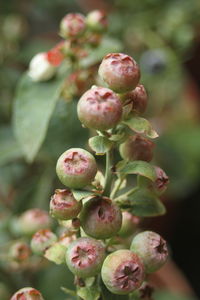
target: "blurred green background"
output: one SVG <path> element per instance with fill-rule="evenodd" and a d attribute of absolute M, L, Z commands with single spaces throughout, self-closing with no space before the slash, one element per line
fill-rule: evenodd
<path fill-rule="evenodd" d="M 199 0 L 142 0 L 76 0 L 57 0 L 53 1 L 43 0 L 28 1 L 24 0 L 9 0 L 1 2 L 0 23 L 0 169 L 0 241 L 3 245 L 13 237 L 8 230 L 9 219 L 29 208 L 37 207 L 48 210 L 49 198 L 55 188 L 59 186 L 55 174 L 55 163 L 60 153 L 70 147 L 86 147 L 88 132 L 82 129 L 76 117 L 76 101 L 69 103 L 58 101 L 51 117 L 47 131 L 38 146 L 39 150 L 32 162 L 28 163 L 24 155 L 23 150 L 15 136 L 15 122 L 13 122 L 13 112 L 15 103 L 16 87 L 20 77 L 27 68 L 30 60 L 36 53 L 47 50 L 60 40 L 58 34 L 59 22 L 64 15 L 70 12 L 77 12 L 86 13 L 93 9 L 104 9 L 108 12 L 109 20 L 109 27 L 106 40 L 116 40 L 116 51 L 122 51 L 134 57 L 141 67 L 142 75 L 141 81 L 147 89 L 149 96 L 149 106 L 146 115 L 154 125 L 161 137 L 156 141 L 155 163 L 161 166 L 170 177 L 170 185 L 167 193 L 163 200 L 168 208 L 167 216 L 149 221 L 149 225 L 165 235 L 171 246 L 173 259 L 183 272 L 196 295 L 200 297 L 199 274 L 200 260 L 199 256 L 200 222 L 199 214 L 200 208 L 199 200 L 200 166 L 200 6 Z M 13 291 L 30 283 L 43 292 L 45 299 L 66 299 L 64 293 L 60 290 L 60 286 L 70 286 L 72 280 L 65 266 L 57 266 L 50 264 L 29 278 L 18 270 L 6 270 L 0 262 L 0 299 L 9 299 L 2 295 Z M 188 296 L 181 296 L 162 291 L 156 294 L 156 300 L 193 300 Z M 97 54 L 101 56 L 110 50 L 105 48 Z"/>

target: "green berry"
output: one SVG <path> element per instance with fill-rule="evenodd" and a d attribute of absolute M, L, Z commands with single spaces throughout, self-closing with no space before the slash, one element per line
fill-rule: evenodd
<path fill-rule="evenodd" d="M 24 288 L 23 288 L 19 290 L 12 296 L 10 300 L 44 300 L 40 292 L 37 290 L 31 287 L 26 287 Z"/>
<path fill-rule="evenodd" d="M 168 251 L 166 241 L 158 234 L 154 232 L 150 231 L 145 231 L 136 235 L 133 240 L 130 249 L 140 257 L 145 267 L 145 271 L 148 273 L 151 273 L 156 271 L 162 267 L 166 261 L 168 257 Z"/>
<path fill-rule="evenodd" d="M 86 186 L 92 182 L 95 176 L 97 171 L 97 167 L 95 159 L 92 154 L 91 155 L 88 151 L 78 148 L 71 148 L 62 154 L 59 158 L 57 162 L 56 171 L 59 178 L 62 183 L 67 187 L 77 189 L 82 188 Z"/>
<path fill-rule="evenodd" d="M 133 234 L 137 229 L 138 225 L 140 221 L 139 217 L 132 215 L 130 212 L 124 211 L 122 213 L 122 225 L 120 231 L 118 233 L 119 236 L 123 237 L 127 237 Z"/>
<path fill-rule="evenodd" d="M 153 153 L 154 143 L 146 138 L 142 137 L 141 135 L 137 134 L 138 135 L 130 136 L 129 136 L 127 140 L 123 143 L 120 146 L 120 154 L 122 158 L 129 161 L 140 160 L 149 162 L 151 161 L 153 157 Z"/>
<path fill-rule="evenodd" d="M 101 268 L 105 255 L 105 248 L 102 242 L 96 240 L 88 237 L 81 237 L 76 240 L 69 245 L 67 249 L 66 256 L 66 261 L 67 265 L 71 271 L 73 273 L 78 276 L 82 278 L 90 277 L 94 276 L 100 272 Z"/>
<path fill-rule="evenodd" d="M 44 254 L 47 249 L 57 241 L 57 237 L 56 236 L 53 232 L 48 229 L 42 229 L 38 231 L 33 235 L 31 242 L 31 248 L 33 252 L 39 255 L 40 255 Z"/>
<path fill-rule="evenodd" d="M 57 189 L 56 191 L 55 189 L 55 194 L 51 197 L 50 206 L 50 215 L 54 217 L 61 220 L 67 220 L 75 218 L 79 213 L 81 210 L 82 206 L 82 202 L 75 199 L 71 191 L 67 189 Z"/>
<path fill-rule="evenodd" d="M 99 68 L 99 74 L 102 80 L 106 83 L 108 87 L 118 93 L 124 93 L 133 90 L 138 85 L 140 78 L 140 70 L 137 64 L 133 58 L 125 54 L 121 53 L 110 53 L 105 56 Z"/>
<path fill-rule="evenodd" d="M 116 126 L 120 122 L 122 114 L 122 106 L 121 102 L 119 98 L 112 90 L 102 87 L 93 87 L 85 93 L 83 95 L 80 99 L 78 103 L 77 110 L 79 119 L 83 124 L 85 126 L 92 129 L 99 130 L 107 130 Z"/>
<path fill-rule="evenodd" d="M 121 227 L 122 221 L 122 214 L 120 208 L 113 202 L 109 198 L 94 197 L 85 203 L 80 215 L 81 225 L 83 229 L 86 234 L 97 239 L 102 239 L 109 238 L 117 234 Z"/>
<path fill-rule="evenodd" d="M 106 257 L 103 264 L 101 272 L 103 282 L 110 291 L 115 294 L 127 294 L 132 292 L 140 287 L 144 279 L 144 267 L 140 259 L 136 254 L 129 250 L 117 250 L 111 254 Z"/>
<path fill-rule="evenodd" d="M 103 11 L 99 10 L 94 10 L 89 13 L 86 18 L 86 22 L 88 26 L 92 31 L 97 32 L 101 32 L 99 33 L 106 31 L 108 24 L 106 15 Z"/>
<path fill-rule="evenodd" d="M 61 21 L 60 28 L 60 34 L 63 38 L 68 39 L 68 38 L 71 39 L 79 37 L 83 34 L 86 28 L 85 18 L 82 14 L 76 13 L 69 13 L 71 14 L 67 14 Z"/>

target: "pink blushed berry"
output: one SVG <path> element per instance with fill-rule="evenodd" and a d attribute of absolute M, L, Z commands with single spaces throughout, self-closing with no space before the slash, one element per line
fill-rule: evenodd
<path fill-rule="evenodd" d="M 130 249 L 140 257 L 145 267 L 145 271 L 148 273 L 154 272 L 161 268 L 165 263 L 168 257 L 168 251 L 166 241 L 158 234 L 154 232 L 150 231 L 145 231 L 136 235 L 133 240 Z"/>
<path fill-rule="evenodd" d="M 94 276 L 100 272 L 103 261 L 105 257 L 105 248 L 102 242 L 88 237 L 81 237 L 83 238 L 79 238 L 70 244 L 67 249 L 66 256 L 66 261 L 67 265 L 71 271 L 73 273 L 78 276 L 83 278 L 87 277 L 91 277 Z"/>
<path fill-rule="evenodd" d="M 144 113 L 147 107 L 147 104 L 148 100 L 146 91 L 143 85 L 140 84 L 133 90 L 123 95 L 122 98 L 124 105 L 132 104 L 132 112 L 134 112 L 140 115 Z"/>
<path fill-rule="evenodd" d="M 33 252 L 39 255 L 41 255 L 53 244 L 57 241 L 57 237 L 56 236 L 51 230 L 47 229 L 42 229 L 38 231 L 33 235 L 31 242 L 31 248 Z"/>
<path fill-rule="evenodd" d="M 71 14 L 67 14 L 61 21 L 60 28 L 60 35 L 64 38 L 76 38 L 82 35 L 84 32 L 86 28 L 85 18 L 82 14 L 76 13 L 69 13 Z"/>
<path fill-rule="evenodd" d="M 107 28 L 108 24 L 107 17 L 104 11 L 100 10 L 94 10 L 89 13 L 86 18 L 86 22 L 88 26 L 92 31 L 97 32 L 104 32 Z"/>
<path fill-rule="evenodd" d="M 95 159 L 92 154 L 91 155 L 88 151 L 78 148 L 71 148 L 62 154 L 59 158 L 57 162 L 56 169 L 57 174 L 61 182 L 66 186 L 70 188 L 76 188 L 74 189 L 82 188 L 91 183 L 93 180 L 95 176 L 97 171 L 97 167 Z"/>
<path fill-rule="evenodd" d="M 122 221 L 122 216 L 120 208 L 114 203 L 111 199 L 98 197 L 94 197 L 85 203 L 80 215 L 81 225 L 83 229 L 86 234 L 97 239 L 102 239 L 109 238 L 117 234 L 121 227 Z"/>
<path fill-rule="evenodd" d="M 146 161 L 149 162 L 151 161 L 153 157 L 153 153 L 154 143 L 146 138 L 142 137 L 141 135 L 137 134 L 138 135 L 131 136 L 122 144 L 120 146 L 120 154 L 123 159 L 131 161 L 138 160 Z"/>
<path fill-rule="evenodd" d="M 26 261 L 30 256 L 31 252 L 29 247 L 26 243 L 22 241 L 18 241 L 11 246 L 9 250 L 9 257 L 13 260 L 20 263 L 21 262 Z"/>
<path fill-rule="evenodd" d="M 122 113 L 122 106 L 121 102 L 119 98 L 112 90 L 102 87 L 94 87 L 85 93 L 83 95 L 80 99 L 78 103 L 77 110 L 79 119 L 86 127 L 98 130 L 106 130 L 114 127 L 118 124 L 121 119 Z"/>
<path fill-rule="evenodd" d="M 79 213 L 81 210 L 82 206 L 82 202 L 75 199 L 71 191 L 67 189 L 57 189 L 56 191 L 55 189 L 55 194 L 51 197 L 50 206 L 50 214 L 54 217 L 61 220 L 67 220 L 75 218 Z"/>
<path fill-rule="evenodd" d="M 117 250 L 111 254 L 106 257 L 103 264 L 101 272 L 102 279 L 108 290 L 115 294 L 127 294 L 134 291 L 140 287 L 144 279 L 144 267 L 139 257 L 135 254 L 129 250 Z"/>
<path fill-rule="evenodd" d="M 121 53 L 110 53 L 105 56 L 99 68 L 99 74 L 101 78 L 108 86 L 111 89 L 118 93 L 122 93 L 127 92 L 132 90 L 138 85 L 140 78 L 140 70 L 137 64 L 133 58 L 125 54 Z"/>
<path fill-rule="evenodd" d="M 169 178 L 166 174 L 160 167 L 156 166 L 154 166 L 156 174 L 156 179 L 154 183 L 153 182 L 153 186 L 156 192 L 160 195 L 165 192 L 165 191 L 167 188 L 167 186 L 169 182 Z"/>
<path fill-rule="evenodd" d="M 118 233 L 119 236 L 123 237 L 127 237 L 133 234 L 137 229 L 140 222 L 140 218 L 131 214 L 130 212 L 124 211 L 122 213 L 122 225 L 120 231 Z"/>
<path fill-rule="evenodd" d="M 31 287 L 26 287 L 24 288 L 23 288 L 19 290 L 12 296 L 10 300 L 44 300 L 40 292 L 37 290 Z"/>

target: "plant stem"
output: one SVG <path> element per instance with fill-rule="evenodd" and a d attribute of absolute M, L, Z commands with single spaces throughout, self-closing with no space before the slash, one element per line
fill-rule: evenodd
<path fill-rule="evenodd" d="M 104 195 L 109 197 L 111 188 L 112 181 L 113 177 L 111 169 L 112 165 L 113 158 L 113 154 L 112 149 L 110 151 L 106 152 L 106 165 L 105 178 Z"/>
<path fill-rule="evenodd" d="M 119 190 L 124 180 L 124 177 L 122 177 L 118 180 L 118 184 L 115 185 L 110 195 L 110 198 L 113 199 L 114 198 L 116 194 Z"/>
<path fill-rule="evenodd" d="M 128 195 L 129 196 L 138 190 L 140 188 L 137 186 L 131 189 L 127 192 L 114 199 L 115 201 L 119 201 L 125 199 L 123 200 L 127 200 Z"/>

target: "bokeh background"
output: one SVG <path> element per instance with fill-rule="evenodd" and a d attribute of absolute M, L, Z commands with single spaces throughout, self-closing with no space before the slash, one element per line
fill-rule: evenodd
<path fill-rule="evenodd" d="M 61 18 L 67 13 L 72 12 L 86 13 L 94 9 L 103 9 L 109 13 L 109 27 L 106 39 L 115 39 L 117 49 L 133 56 L 140 65 L 142 73 L 142 82 L 147 89 L 149 96 L 149 105 L 146 114 L 161 136 L 156 142 L 155 162 L 163 168 L 170 177 L 170 185 L 163 199 L 167 209 L 167 215 L 147 221 L 147 227 L 161 232 L 170 243 L 173 263 L 163 271 L 159 278 L 154 278 L 161 290 L 156 296 L 156 300 L 190 300 L 200 298 L 200 217 L 200 62 L 200 0 L 142 0 L 57 0 L 53 1 L 43 0 L 8 0 L 1 1 L 0 22 L 0 166 L 0 245 L 8 243 L 13 238 L 8 225 L 12 217 L 30 208 L 36 207 L 48 210 L 49 198 L 57 183 L 54 167 L 57 157 L 67 148 L 73 146 L 84 146 L 87 139 L 87 131 L 81 131 L 80 125 L 75 118 L 70 118 L 76 107 L 72 105 L 67 113 L 63 103 L 58 103 L 49 124 L 47 133 L 37 155 L 32 163 L 27 163 L 22 150 L 14 135 L 13 112 L 17 84 L 22 74 L 27 68 L 30 60 L 36 53 L 47 50 L 60 40 L 57 32 Z M 5 268 L 0 255 L 0 300 L 9 299 L 9 294 L 19 288 L 30 284 L 41 290 L 47 300 L 55 299 L 60 300 L 65 299 L 65 296 L 59 287 L 69 285 L 71 279 L 64 266 L 56 266 L 51 264 L 32 274 L 28 271 L 13 270 Z"/>

